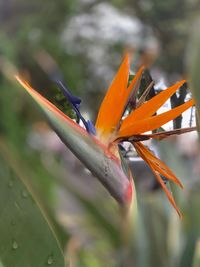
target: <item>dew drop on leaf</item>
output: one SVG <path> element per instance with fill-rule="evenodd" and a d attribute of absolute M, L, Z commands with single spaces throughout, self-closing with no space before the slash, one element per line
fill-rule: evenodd
<path fill-rule="evenodd" d="M 10 179 L 8 183 L 8 187 L 11 188 L 12 188 L 14 183 L 13 179 Z"/>
<path fill-rule="evenodd" d="M 18 244 L 15 239 L 14 241 L 13 239 L 12 246 L 13 250 L 19 249 L 18 248 Z"/>
<path fill-rule="evenodd" d="M 13 219 L 11 222 L 12 227 L 13 226 L 17 225 L 16 224 L 16 223 Z"/>
<path fill-rule="evenodd" d="M 28 198 L 28 192 L 26 190 L 22 190 L 22 194 L 21 192 L 23 198 Z"/>
<path fill-rule="evenodd" d="M 53 263 L 53 256 L 51 255 L 49 255 L 47 260 L 47 264 L 50 265 Z"/>

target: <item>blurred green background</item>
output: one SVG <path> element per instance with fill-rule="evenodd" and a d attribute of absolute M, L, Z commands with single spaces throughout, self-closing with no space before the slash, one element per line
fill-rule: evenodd
<path fill-rule="evenodd" d="M 189 134 L 158 143 L 154 143 L 153 147 L 184 183 L 185 189 L 181 191 L 172 187 L 176 200 L 184 215 L 183 220 L 179 219 L 152 175 L 142 161 L 132 160 L 131 165 L 135 181 L 138 200 L 138 224 L 131 236 L 128 244 L 124 244 L 122 235 L 120 231 L 122 223 L 117 205 L 105 190 L 60 141 L 47 125 L 43 115 L 32 101 L 15 82 L 13 76 L 18 70 L 41 93 L 69 115 L 73 116 L 69 106 L 61 95 L 51 79 L 63 77 L 73 93 L 83 99 L 82 110 L 85 116 L 95 121 L 99 105 L 107 88 L 113 77 L 126 50 L 133 53 L 132 70 L 136 71 L 141 64 L 145 64 L 150 71 L 158 89 L 162 89 L 163 84 L 167 86 L 183 78 L 192 80 L 193 89 L 198 91 L 199 76 L 197 71 L 199 67 L 200 33 L 196 20 L 200 14 L 200 4 L 198 0 L 170 0 L 166 1 L 152 0 L 137 1 L 133 0 L 114 0 L 107 2 L 95 0 L 42 0 L 0 0 L 0 108 L 1 112 L 0 127 L 0 136 L 1 166 L 7 165 L 7 168 L 1 168 L 1 176 L 10 178 L 10 172 L 17 169 L 28 183 L 47 214 L 57 234 L 67 262 L 71 266 L 97 267 L 101 266 L 174 267 L 200 267 L 200 203 L 199 156 L 197 135 Z M 172 98 L 171 103 L 174 107 L 180 99 Z M 182 101 L 187 97 L 184 90 L 178 96 L 183 96 Z M 189 126 L 191 118 L 186 118 L 185 124 Z M 174 122 L 174 127 L 180 126 L 180 122 Z M 199 96 L 198 92 L 194 96 Z"/>

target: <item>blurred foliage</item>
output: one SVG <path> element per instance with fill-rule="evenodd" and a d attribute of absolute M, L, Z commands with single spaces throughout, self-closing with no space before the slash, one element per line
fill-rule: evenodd
<path fill-rule="evenodd" d="M 191 31 L 189 46 L 188 44 L 187 59 L 187 63 L 188 71 L 190 75 L 191 83 L 191 88 L 196 100 L 196 104 L 198 108 L 197 107 L 197 111 L 198 117 L 197 115 L 198 127 L 199 127 L 200 106 L 200 97 L 199 88 L 200 80 L 198 71 L 200 62 L 200 54 L 199 49 L 200 45 L 199 28 L 200 24 L 200 20 L 199 17 L 197 21 L 196 19 L 194 23 L 194 28 L 192 32 Z"/>
<path fill-rule="evenodd" d="M 1 150 L 1 156 L 7 153 L 20 171 L 40 201 L 60 241 L 66 260 L 72 267 L 131 266 L 144 267 L 169 267 L 199 267 L 200 205 L 200 193 L 199 172 L 195 180 L 190 163 L 194 158 L 186 160 L 179 152 L 173 143 L 167 142 L 160 148 L 163 158 L 179 177 L 184 179 L 186 184 L 184 192 L 178 192 L 172 188 L 184 214 L 184 218 L 181 222 L 177 217 L 160 190 L 152 190 L 153 186 L 146 191 L 138 190 L 139 213 L 138 218 L 138 225 L 134 233 L 130 233 L 129 243 L 124 245 L 122 227 L 123 220 L 116 205 L 93 179 L 65 149 L 53 139 L 54 147 L 48 148 L 44 147 L 50 130 L 40 122 L 45 120 L 39 111 L 29 98 L 25 97 L 24 93 L 18 89 L 13 80 L 13 72 L 17 69 L 44 95 L 64 111 L 72 117 L 71 109 L 52 81 L 52 77 L 64 77 L 74 94 L 83 96 L 84 100 L 88 99 L 87 108 L 85 103 L 85 110 L 97 109 L 103 94 L 100 90 L 107 87 L 107 79 L 112 79 L 113 71 L 117 66 L 126 43 L 122 43 L 113 41 L 106 45 L 102 42 L 102 46 L 107 52 L 107 60 L 110 70 L 105 65 L 101 65 L 109 77 L 99 77 L 93 72 L 95 68 L 85 49 L 89 44 L 83 39 L 78 41 L 83 50 L 74 52 L 67 50 L 61 39 L 61 35 L 71 20 L 78 15 L 91 15 L 95 7 L 102 3 L 101 1 L 59 0 L 30 1 L 20 0 L 1 0 L 0 5 L 0 20 L 1 24 L 0 39 L 0 106 L 1 110 L 0 131 L 1 141 L 7 151 Z M 141 46 L 135 50 L 139 57 L 136 66 L 143 61 L 149 63 L 149 67 L 155 67 L 165 74 L 169 78 L 170 83 L 185 73 L 184 64 L 184 56 L 189 39 L 188 58 L 190 62 L 188 69 L 192 82 L 195 97 L 199 105 L 199 42 L 199 26 L 194 24 L 193 38 L 189 38 L 191 30 L 192 20 L 199 14 L 199 1 L 191 0 L 179 0 L 161 1 L 157 0 L 129 1 L 113 0 L 109 2 L 120 12 L 137 18 L 143 25 L 142 31 L 143 41 Z M 149 32 L 155 36 L 160 46 L 160 54 L 155 56 L 146 48 L 148 41 Z M 2 179 L 1 184 L 10 177 L 9 162 L 7 167 L 2 157 L 0 161 Z M 39 149 L 35 149 L 30 143 L 30 138 L 35 132 L 39 132 Z M 48 54 L 57 64 L 48 64 Z M 140 173 L 135 179 L 140 180 L 144 174 Z M 80 24 L 80 28 L 83 33 L 86 29 Z M 0 267 L 4 264 L 0 257 Z M 134 44 L 131 50 L 135 51 Z M 151 179 L 149 175 L 145 180 Z M 90 115 L 95 118 L 95 113 Z M 4 201 L 7 202 L 6 194 Z"/>
<path fill-rule="evenodd" d="M 42 266 L 48 265 L 57 266 L 64 266 L 64 258 L 56 238 L 47 222 L 47 219 L 41 211 L 37 202 L 32 198 L 30 188 L 23 178 L 23 174 L 14 161 L 9 157 L 8 153 L 4 147 L 4 144 L 1 143 L 1 161 L 0 169 L 1 189 L 0 198 L 1 216 L 0 233 L 2 237 L 0 247 L 0 258 L 4 265 L 5 266 L 10 266 L 14 265 L 19 266 L 27 266 L 27 263 L 30 262 L 29 266 L 35 266 L 33 265 Z"/>
<path fill-rule="evenodd" d="M 152 28 L 160 43 L 161 47 L 161 55 L 158 59 L 158 63 L 157 64 L 169 74 L 168 78 L 171 79 L 175 74 L 179 74 L 184 72 L 184 56 L 186 48 L 186 43 L 189 36 L 190 31 L 191 27 L 191 17 L 198 13 L 200 6 L 199 1 L 181 0 L 175 0 L 177 1 L 170 0 L 165 2 L 157 0 L 130 1 L 126 0 L 133 6 L 133 11 L 135 15 L 141 19 L 147 26 Z"/>

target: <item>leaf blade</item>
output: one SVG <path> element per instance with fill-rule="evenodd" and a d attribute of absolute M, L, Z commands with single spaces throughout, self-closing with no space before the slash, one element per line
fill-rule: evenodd
<path fill-rule="evenodd" d="M 0 230 L 1 239 L 0 248 L 0 259 L 4 267 L 15 266 L 31 266 L 29 267 L 38 266 L 44 266 L 51 262 L 51 266 L 65 267 L 64 257 L 61 250 L 55 235 L 49 223 L 46 218 L 45 214 L 38 205 L 29 188 L 24 182 L 25 178 L 20 176 L 20 174 L 8 161 L 5 151 L 1 143 L 1 149 L 0 164 L 1 168 L 0 177 L 0 207 L 1 211 Z"/>

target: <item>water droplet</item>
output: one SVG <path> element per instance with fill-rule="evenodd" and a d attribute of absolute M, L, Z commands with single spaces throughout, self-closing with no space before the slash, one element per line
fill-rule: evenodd
<path fill-rule="evenodd" d="M 0 251 L 4 251 L 5 249 L 5 247 L 2 243 L 0 246 Z"/>
<path fill-rule="evenodd" d="M 20 210 L 22 209 L 19 203 L 15 201 L 15 203 L 14 204 L 17 209 Z"/>
<path fill-rule="evenodd" d="M 11 188 L 13 187 L 14 183 L 13 179 L 10 179 L 8 183 L 8 187 Z"/>
<path fill-rule="evenodd" d="M 12 247 L 14 250 L 18 249 L 18 244 L 15 239 L 14 241 L 13 239 L 12 246 Z"/>
<path fill-rule="evenodd" d="M 28 198 L 28 192 L 25 190 L 23 190 L 22 193 L 21 193 L 23 198 Z"/>
<path fill-rule="evenodd" d="M 17 225 L 16 224 L 16 223 L 13 219 L 11 222 L 12 227 L 13 226 Z"/>
<path fill-rule="evenodd" d="M 49 255 L 47 260 L 47 264 L 50 265 L 53 263 L 53 256 L 52 255 L 53 254 Z"/>

